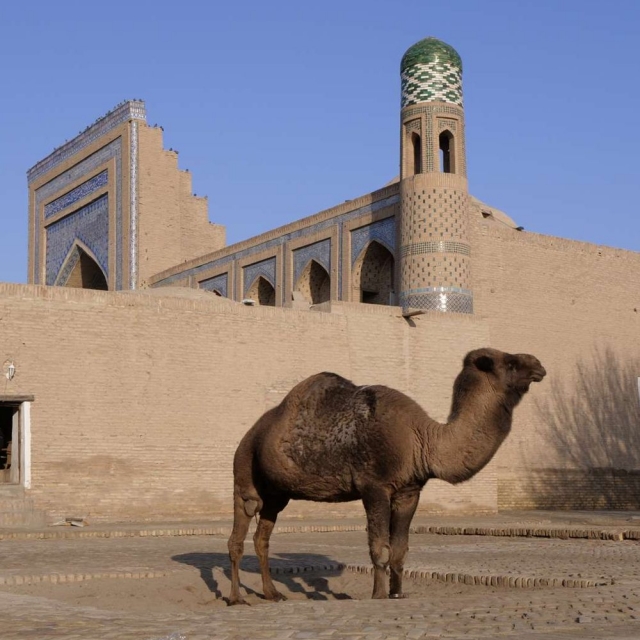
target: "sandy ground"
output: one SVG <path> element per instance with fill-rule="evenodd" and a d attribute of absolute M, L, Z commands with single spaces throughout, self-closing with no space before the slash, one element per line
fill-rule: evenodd
<path fill-rule="evenodd" d="M 189 612 L 205 613 L 215 607 L 227 607 L 226 598 L 230 587 L 229 578 L 220 570 L 214 570 L 209 576 L 202 577 L 193 572 L 180 571 L 166 577 L 124 580 L 120 579 L 95 579 L 77 583 L 61 584 L 46 583 L 10 587 L 11 593 L 42 597 L 77 606 L 87 606 L 110 611 L 180 613 Z M 275 587 L 291 601 L 301 601 L 370 600 L 372 585 L 372 576 L 345 572 L 323 572 L 298 575 L 274 576 Z M 405 591 L 408 597 L 442 596 L 475 593 L 482 588 L 487 594 L 499 592 L 502 588 L 447 584 L 435 581 L 405 579 Z M 243 572 L 241 578 L 246 601 L 253 606 L 271 604 L 262 598 L 262 587 L 259 575 Z"/>

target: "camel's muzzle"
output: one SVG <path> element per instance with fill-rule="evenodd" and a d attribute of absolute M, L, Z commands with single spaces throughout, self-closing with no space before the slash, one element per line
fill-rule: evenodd
<path fill-rule="evenodd" d="M 545 377 L 547 372 L 546 371 L 542 366 L 540 369 L 531 373 L 531 380 L 535 382 L 540 382 Z"/>

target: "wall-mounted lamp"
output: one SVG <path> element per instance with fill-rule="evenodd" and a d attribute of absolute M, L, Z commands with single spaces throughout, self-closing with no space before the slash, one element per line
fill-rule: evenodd
<path fill-rule="evenodd" d="M 5 374 L 6 378 L 10 381 L 14 378 L 16 370 L 15 366 L 13 362 L 9 362 L 7 365 Z"/>

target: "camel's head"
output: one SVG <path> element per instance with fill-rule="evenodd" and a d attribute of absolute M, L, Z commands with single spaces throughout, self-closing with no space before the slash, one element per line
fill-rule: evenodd
<path fill-rule="evenodd" d="M 483 348 L 469 352 L 464 359 L 464 369 L 471 368 L 482 374 L 488 376 L 492 386 L 521 395 L 527 393 L 532 382 L 540 382 L 546 374 L 546 370 L 537 358 L 529 354 L 511 354 L 489 348 Z"/>

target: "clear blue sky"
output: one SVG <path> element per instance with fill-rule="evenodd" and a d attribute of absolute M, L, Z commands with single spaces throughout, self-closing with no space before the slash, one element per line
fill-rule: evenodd
<path fill-rule="evenodd" d="M 180 150 L 180 166 L 193 172 L 195 193 L 209 196 L 210 220 L 226 225 L 229 244 L 377 189 L 398 174 L 399 64 L 404 50 L 425 36 L 437 36 L 456 48 L 463 60 L 470 193 L 503 210 L 528 230 L 640 251 L 639 178 L 640 128 L 640 3 L 636 0 L 535 0 L 462 0 L 432 3 L 427 0 L 218 1 L 186 0 L 180 2 L 35 0 L 29 3 L 3 2 L 0 11 L 0 57 L 2 64 L 0 95 L 0 281 L 25 282 L 27 254 L 27 169 L 124 99 L 141 98 L 147 102 L 148 122 L 165 127 L 165 146 Z"/>

